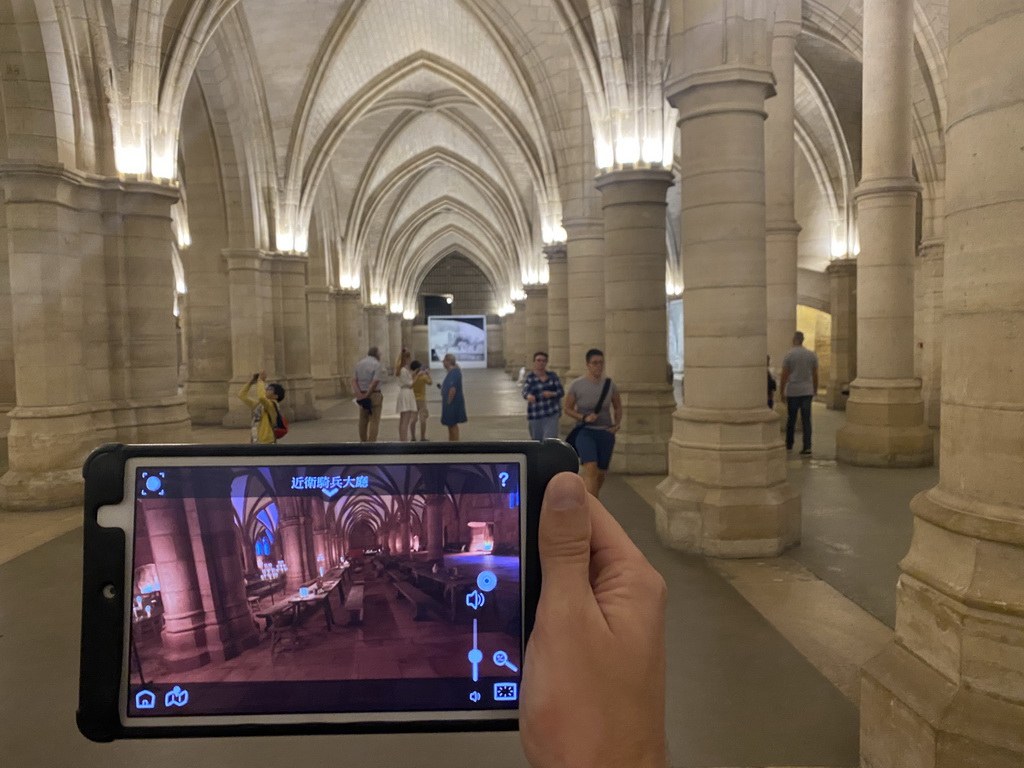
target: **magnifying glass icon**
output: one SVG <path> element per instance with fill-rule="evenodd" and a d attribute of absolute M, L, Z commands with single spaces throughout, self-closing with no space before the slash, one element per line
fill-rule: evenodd
<path fill-rule="evenodd" d="M 513 672 L 517 672 L 520 670 L 517 666 L 510 662 L 507 652 L 499 650 L 494 653 L 492 658 L 495 665 L 507 667 Z"/>

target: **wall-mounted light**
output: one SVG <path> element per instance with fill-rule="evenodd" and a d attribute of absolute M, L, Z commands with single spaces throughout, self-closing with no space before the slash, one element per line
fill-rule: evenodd
<path fill-rule="evenodd" d="M 404 319 L 410 321 L 414 320 L 417 316 L 417 310 L 409 309 L 404 311 L 403 316 Z"/>

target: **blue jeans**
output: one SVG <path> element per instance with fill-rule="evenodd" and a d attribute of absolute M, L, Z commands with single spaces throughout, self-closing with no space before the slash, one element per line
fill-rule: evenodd
<path fill-rule="evenodd" d="M 536 440 L 541 440 L 558 437 L 560 414 L 556 413 L 552 415 L 536 419 L 528 419 L 528 426 L 531 439 Z"/>
<path fill-rule="evenodd" d="M 805 396 L 787 397 L 786 448 L 790 449 L 794 446 L 796 418 L 799 412 L 801 417 L 803 440 L 803 450 L 811 450 L 812 429 L 811 422 L 811 407 L 813 399 L 812 395 Z"/>

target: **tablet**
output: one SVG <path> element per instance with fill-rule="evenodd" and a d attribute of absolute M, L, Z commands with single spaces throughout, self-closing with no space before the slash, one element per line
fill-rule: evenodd
<path fill-rule="evenodd" d="M 97 742 L 130 737 L 515 729 L 523 661 L 541 584 L 536 535 L 543 490 L 555 473 L 579 469 L 575 453 L 562 442 L 260 446 L 103 446 L 87 460 L 79 729 Z"/>

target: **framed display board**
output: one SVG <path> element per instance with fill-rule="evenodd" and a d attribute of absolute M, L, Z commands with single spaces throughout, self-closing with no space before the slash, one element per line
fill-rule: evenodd
<path fill-rule="evenodd" d="M 442 368 L 442 359 L 449 353 L 454 355 L 459 366 L 463 368 L 487 368 L 487 329 L 485 316 L 429 316 L 428 321 L 428 340 L 431 368 Z"/>

